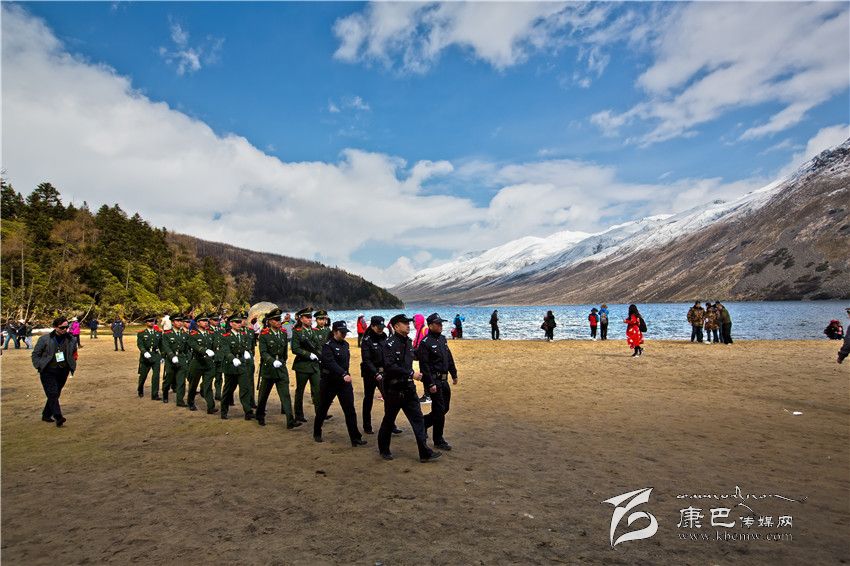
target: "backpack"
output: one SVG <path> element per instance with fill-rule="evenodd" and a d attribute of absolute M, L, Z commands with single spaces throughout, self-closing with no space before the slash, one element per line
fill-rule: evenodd
<path fill-rule="evenodd" d="M 647 331 L 647 326 L 645 321 L 643 317 L 639 317 L 639 328 L 642 333 Z"/>
<path fill-rule="evenodd" d="M 602 313 L 599 315 L 599 319 L 602 324 L 608 324 L 608 317 L 607 313 Z"/>

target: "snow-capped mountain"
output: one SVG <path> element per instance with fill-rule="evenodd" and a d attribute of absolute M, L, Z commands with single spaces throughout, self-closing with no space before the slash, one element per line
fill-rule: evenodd
<path fill-rule="evenodd" d="M 729 299 L 832 298 L 850 297 L 850 223 L 850 140 L 831 150 L 827 150 L 800 167 L 794 174 L 730 202 L 717 201 L 673 215 L 660 215 L 614 226 L 599 233 L 560 232 L 545 238 L 525 237 L 480 253 L 469 254 L 442 265 L 423 271 L 391 290 L 405 301 L 486 303 L 583 302 L 630 300 L 677 300 L 708 294 Z M 699 263 L 706 267 L 701 276 L 689 277 Z M 779 264 L 788 266 L 770 276 Z"/>

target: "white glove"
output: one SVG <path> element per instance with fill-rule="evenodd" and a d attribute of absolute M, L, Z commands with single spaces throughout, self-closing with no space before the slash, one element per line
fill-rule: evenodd
<path fill-rule="evenodd" d="M 247 360 L 251 359 L 252 356 L 251 355 L 248 351 L 245 351 L 243 355 L 244 359 Z"/>
<path fill-rule="evenodd" d="M 279 368 L 283 365 L 281 361 L 277 360 L 276 359 L 273 363 L 273 367 L 275 368 Z"/>
<path fill-rule="evenodd" d="M 175 364 L 179 363 L 179 359 L 178 356 L 174 356 L 171 361 Z"/>
<path fill-rule="evenodd" d="M 238 367 L 241 365 L 241 361 L 237 358 L 234 358 L 232 361 L 234 367 Z"/>
<path fill-rule="evenodd" d="M 314 353 L 310 353 L 310 359 L 314 361 L 318 361 L 319 358 Z"/>
<path fill-rule="evenodd" d="M 151 356 L 150 352 L 144 352 L 143 356 L 147 359 L 150 359 L 151 357 Z"/>
<path fill-rule="evenodd" d="M 213 350 L 209 349 L 207 349 L 206 352 L 207 356 L 210 357 L 214 357 L 215 353 Z"/>

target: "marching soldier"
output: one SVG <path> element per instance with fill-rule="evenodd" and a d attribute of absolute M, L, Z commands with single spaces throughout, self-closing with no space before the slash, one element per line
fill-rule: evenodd
<path fill-rule="evenodd" d="M 156 316 L 151 316 L 145 319 L 146 328 L 140 331 L 137 336 L 137 346 L 140 352 L 139 365 L 138 374 L 139 372 L 138 387 L 137 391 L 140 399 L 144 396 L 144 386 L 148 373 L 152 370 L 151 395 L 151 400 L 160 400 L 159 392 L 160 378 L 160 366 L 161 356 L 159 352 L 161 338 L 161 334 L 153 328 L 156 321 Z"/>
<path fill-rule="evenodd" d="M 255 358 L 258 336 L 251 324 L 246 322 L 247 318 L 247 314 L 243 323 L 242 332 L 247 335 L 249 341 L 249 345 L 248 349 L 251 355 L 244 365 L 246 374 L 248 378 L 248 382 L 250 405 L 252 409 L 256 409 L 255 386 L 256 360 Z M 240 387 L 240 399 L 241 397 L 241 385 Z"/>
<path fill-rule="evenodd" d="M 388 338 L 383 330 L 385 322 L 382 316 L 372 316 L 370 322 L 370 326 L 366 331 L 361 341 L 361 374 L 364 384 L 364 395 L 362 409 L 363 431 L 367 434 L 374 434 L 371 418 L 374 394 L 376 388 L 380 389 L 376 376 L 381 376 L 383 372 L 382 343 Z M 402 430 L 394 426 L 392 434 L 401 434 Z"/>
<path fill-rule="evenodd" d="M 314 410 L 318 410 L 320 402 L 320 365 L 319 356 L 322 351 L 317 332 L 312 329 L 312 314 L 310 308 L 305 308 L 296 313 L 297 322 L 293 330 L 291 341 L 291 351 L 296 356 L 292 368 L 296 373 L 295 407 L 294 408 L 295 418 L 301 422 L 307 422 L 303 409 L 303 398 L 306 385 L 310 384 L 312 401 L 314 406 Z"/>
<path fill-rule="evenodd" d="M 314 441 L 323 443 L 322 434 L 322 426 L 328 411 L 334 399 L 338 398 L 343 411 L 351 443 L 355 447 L 367 444 L 357 427 L 357 417 L 354 405 L 354 396 L 352 384 L 352 377 L 349 371 L 350 358 L 349 345 L 345 338 L 348 331 L 345 321 L 335 321 L 333 325 L 330 337 L 323 346 L 322 353 L 321 401 L 314 422 Z"/>
<path fill-rule="evenodd" d="M 411 319 L 402 314 L 393 317 L 390 321 L 394 334 L 382 343 L 382 353 L 384 364 L 384 372 L 379 381 L 383 384 L 383 390 L 385 413 L 378 435 L 379 452 L 386 461 L 394 459 L 390 451 L 391 433 L 399 411 L 403 411 L 413 429 L 419 452 L 420 462 L 429 462 L 438 459 L 442 453 L 438 451 L 433 451 L 427 446 L 424 422 L 415 385 L 413 379 L 421 379 L 421 374 L 413 371 L 414 350 L 409 335 Z"/>
<path fill-rule="evenodd" d="M 161 342 L 161 352 L 163 357 L 164 367 L 164 375 L 162 383 L 163 392 L 162 397 L 164 403 L 168 403 L 169 392 L 173 389 L 176 391 L 176 376 L 179 366 L 179 360 L 178 353 L 181 352 L 184 346 L 184 338 L 181 332 L 183 318 L 180 313 L 173 313 L 170 318 L 172 322 L 172 328 L 163 332 Z"/>
<path fill-rule="evenodd" d="M 330 320 L 326 310 L 319 310 L 314 313 L 314 318 L 316 322 L 316 326 L 315 330 L 317 337 L 317 342 L 319 345 L 321 356 L 321 350 L 328 339 L 331 333 Z"/>
<path fill-rule="evenodd" d="M 216 352 L 213 384 L 214 388 L 214 401 L 221 401 L 224 365 L 224 361 L 220 353 L 221 337 L 224 332 L 221 325 L 221 318 L 219 314 L 211 313 L 209 321 L 209 328 L 210 332 L 213 336 L 213 350 Z"/>
<path fill-rule="evenodd" d="M 229 408 L 233 401 L 233 397 L 237 386 L 239 387 L 239 398 L 243 408 L 245 420 L 251 420 L 254 416 L 250 403 L 251 389 L 247 368 L 252 355 L 249 350 L 253 348 L 253 340 L 248 334 L 241 331 L 243 316 L 239 314 L 233 314 L 228 319 L 230 331 L 222 334 L 220 342 L 221 357 L 224 361 L 224 382 L 221 400 L 221 419 L 227 419 Z"/>
<path fill-rule="evenodd" d="M 208 415 L 216 412 L 212 383 L 215 371 L 216 357 L 216 352 L 212 349 L 214 345 L 214 336 L 209 328 L 210 315 L 205 314 L 195 320 L 199 330 L 191 332 L 188 340 L 192 353 L 192 359 L 189 366 L 189 382 L 188 405 L 189 410 L 197 411 L 194 401 L 199 382 L 201 383 L 201 395 L 206 401 Z"/>
<path fill-rule="evenodd" d="M 451 389 L 448 382 L 448 376 L 451 375 L 453 384 L 457 384 L 457 370 L 446 339 L 442 334 L 443 324 L 447 320 L 440 317 L 436 312 L 427 317 L 428 333 L 419 344 L 416 354 L 422 375 L 422 381 L 432 401 L 430 414 L 424 416 L 425 430 L 433 426 L 433 436 L 434 446 L 447 451 L 452 449 L 451 445 L 445 441 L 443 434 L 445 421 L 445 414 L 449 411 L 451 396 Z"/>
<path fill-rule="evenodd" d="M 262 330 L 259 337 L 260 365 L 260 385 L 256 417 L 259 425 L 265 426 L 266 405 L 273 386 L 277 389 L 283 411 L 286 415 L 287 429 L 292 429 L 302 425 L 300 421 L 296 420 L 293 414 L 289 388 L 289 378 L 286 366 L 288 345 L 288 338 L 286 333 L 281 330 L 281 309 L 274 309 L 266 317 L 267 327 Z"/>
<path fill-rule="evenodd" d="M 185 407 L 186 383 L 188 375 L 189 364 L 191 357 L 191 351 L 189 343 L 189 335 L 186 330 L 187 324 L 186 317 L 178 313 L 178 316 L 171 320 L 179 322 L 175 332 L 179 339 L 178 347 L 174 351 L 171 361 L 174 367 L 174 388 L 176 400 L 176 406 L 181 407 Z"/>

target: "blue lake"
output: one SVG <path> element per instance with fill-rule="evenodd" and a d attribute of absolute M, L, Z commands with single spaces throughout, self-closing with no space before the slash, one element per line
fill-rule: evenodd
<path fill-rule="evenodd" d="M 732 339 L 826 339 L 822 332 L 831 319 L 838 319 L 846 329 L 850 323 L 844 309 L 850 305 L 848 301 L 728 302 L 724 304 L 732 316 Z M 547 310 L 552 310 L 556 318 L 555 339 L 590 339 L 587 316 L 593 306 L 599 309 L 598 305 L 515 306 L 499 307 L 501 339 L 543 339 L 543 333 L 540 326 Z M 661 304 L 637 304 L 648 325 L 647 339 L 690 340 L 691 328 L 686 319 L 687 312 L 693 303 L 665 303 Z M 457 313 L 464 317 L 464 339 L 490 339 L 489 319 L 494 307 L 482 307 L 411 304 L 403 312 L 409 316 L 419 313 L 426 315 L 436 311 L 444 318 L 452 320 Z M 625 326 L 623 322 L 629 305 L 609 303 L 609 339 L 625 339 Z M 353 330 L 358 314 L 383 316 L 387 319 L 400 311 L 384 310 L 348 311 L 329 311 L 332 320 L 345 319 Z M 452 323 L 446 323 L 444 333 L 448 336 Z"/>

